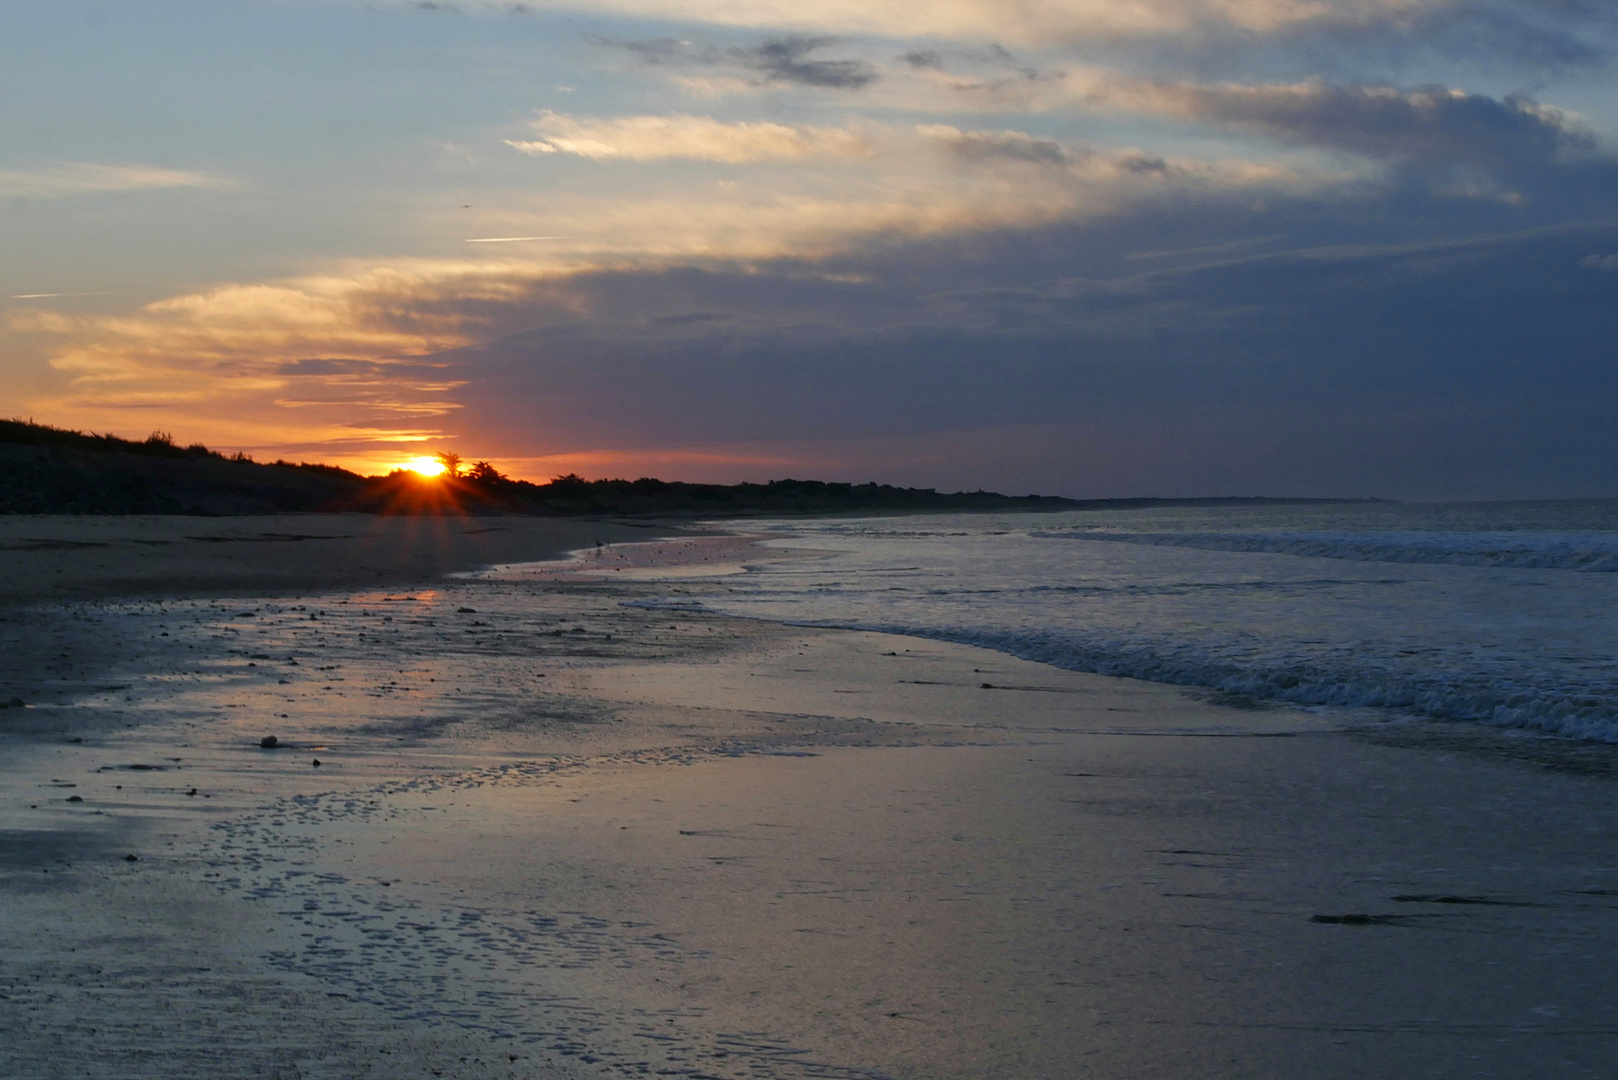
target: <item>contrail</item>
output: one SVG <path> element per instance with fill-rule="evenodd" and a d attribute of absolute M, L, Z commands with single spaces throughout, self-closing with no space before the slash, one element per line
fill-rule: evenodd
<path fill-rule="evenodd" d="M 524 236 L 517 237 L 469 238 L 464 242 L 473 243 L 488 243 L 534 241 L 557 240 L 571 239 L 567 236 Z"/>
<path fill-rule="evenodd" d="M 25 294 L 16 294 L 9 296 L 9 299 L 34 299 L 85 296 L 115 295 L 111 292 L 49 292 L 47 293 Z"/>

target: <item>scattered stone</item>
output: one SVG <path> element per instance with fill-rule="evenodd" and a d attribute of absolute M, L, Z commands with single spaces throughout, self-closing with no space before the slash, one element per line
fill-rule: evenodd
<path fill-rule="evenodd" d="M 72 795 L 64 801 L 81 803 L 84 801 L 82 797 L 77 795 Z"/>
<path fill-rule="evenodd" d="M 457 613 L 476 613 L 476 609 L 469 607 L 458 607 L 456 610 Z"/>
<path fill-rule="evenodd" d="M 15 708 L 25 708 L 26 704 L 23 699 L 15 696 L 11 698 L 0 707 Z"/>
<path fill-rule="evenodd" d="M 82 737 L 73 737 L 68 740 L 69 743 L 76 744 L 80 744 L 84 741 Z"/>
<path fill-rule="evenodd" d="M 185 793 L 189 797 L 195 797 L 198 793 L 198 789 L 193 788 Z"/>
<path fill-rule="evenodd" d="M 139 861 L 139 857 L 132 853 L 124 855 L 124 861 L 129 862 L 135 862 Z"/>
<path fill-rule="evenodd" d="M 312 764 L 313 767 L 320 767 L 322 763 L 317 757 L 316 759 L 313 759 Z"/>
<path fill-rule="evenodd" d="M 986 682 L 981 683 L 980 688 L 985 689 L 993 689 L 995 688 L 993 684 Z"/>
<path fill-rule="evenodd" d="M 260 741 L 259 746 L 264 749 L 275 749 L 279 744 L 278 736 L 270 735 L 263 737 Z"/>

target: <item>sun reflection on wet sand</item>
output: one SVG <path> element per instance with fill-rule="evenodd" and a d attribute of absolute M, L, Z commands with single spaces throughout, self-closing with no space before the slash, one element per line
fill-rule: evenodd
<path fill-rule="evenodd" d="M 320 1018 L 351 1017 L 357 1051 L 400 1047 L 400 1031 L 470 1041 L 486 1061 L 570 1078 L 654 1071 L 756 1080 L 1129 1074 L 1144 1044 L 1169 1076 L 1215 1056 L 1273 1066 L 1308 1059 L 1321 1075 L 1350 1075 L 1363 1054 L 1441 1063 L 1475 1042 L 1480 1025 L 1518 1040 L 1497 1053 L 1520 1064 L 1535 1045 L 1515 1013 L 1432 988 L 1481 984 L 1493 959 L 1554 982 L 1573 968 L 1532 967 L 1549 930 L 1536 904 L 1439 913 L 1399 940 L 1331 937 L 1311 912 L 1378 910 L 1394 892 L 1432 892 L 1431 864 L 1469 891 L 1544 888 L 1548 872 L 1522 848 L 1577 844 L 1612 811 L 1593 787 L 1579 800 L 1540 798 L 1540 786 L 1581 780 L 1414 759 L 1350 738 L 1310 713 L 1221 709 L 1175 688 L 1062 671 L 965 646 L 724 618 L 699 607 L 726 579 L 631 576 L 662 558 L 681 570 L 764 557 L 745 537 L 589 547 L 568 562 L 513 566 L 429 586 L 281 597 L 106 601 L 52 606 L 27 631 L 52 643 L 28 709 L 4 715 L 11 732 L 55 731 L 36 743 L 9 742 L 17 766 L 0 771 L 0 804 L 19 807 L 13 828 L 113 837 L 84 858 L 98 877 L 72 906 L 76 941 L 115 940 L 128 904 L 161 894 L 182 919 L 143 923 L 145 956 L 199 969 L 194 912 L 217 911 L 259 974 L 318 988 Z M 70 1016 L 41 998 L 25 1053 L 64 1053 L 54 1034 L 143 1006 L 76 990 Z M 1559 831 L 1459 820 L 1438 810 L 1494 800 L 1516 821 L 1541 802 L 1561 814 Z M 1612 932 L 1602 908 L 1557 911 L 1581 943 Z M 224 982 L 183 1001 L 162 998 L 165 1029 L 232 991 Z M 1429 983 L 1389 988 L 1380 949 L 1396 948 Z M 1590 888 L 1560 848 L 1557 888 Z M 1588 1023 L 1562 1042 L 1597 1045 L 1605 1030 Z M 1438 917 L 1469 920 L 1470 933 L 1445 933 Z M 427 543 L 444 518 L 411 520 Z M 1566 1000 L 1565 986 L 1544 986 L 1533 1000 Z M 453 1076 L 509 1075 L 463 1064 Z M 7 990 L 27 1006 L 35 983 Z"/>

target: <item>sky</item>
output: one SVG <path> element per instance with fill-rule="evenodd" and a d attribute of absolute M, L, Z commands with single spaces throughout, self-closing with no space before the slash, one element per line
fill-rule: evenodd
<path fill-rule="evenodd" d="M 8 0 L 0 20 L 0 415 L 142 439 L 153 431 L 258 458 L 335 462 L 371 474 L 442 449 L 536 481 L 563 473 L 726 482 L 792 477 L 1075 496 L 1303 495 L 1457 499 L 1618 497 L 1618 5 L 1608 0 L 742 0 L 231 0 Z"/>

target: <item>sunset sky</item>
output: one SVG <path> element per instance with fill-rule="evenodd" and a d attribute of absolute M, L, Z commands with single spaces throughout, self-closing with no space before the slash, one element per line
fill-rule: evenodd
<path fill-rule="evenodd" d="M 0 24 L 0 414 L 141 438 L 154 429 L 257 457 L 330 461 L 371 473 L 443 448 L 535 480 L 558 473 L 728 481 L 789 476 L 1072 495 L 1314 494 L 1436 498 L 1618 496 L 1618 5 L 1608 0 L 618 0 L 510 3 L 311 0 L 9 0 Z"/>

